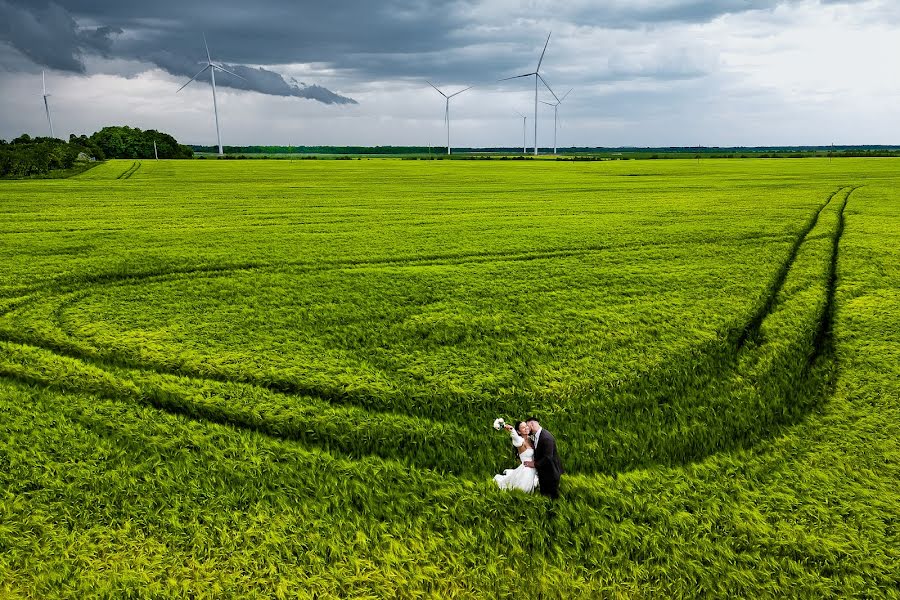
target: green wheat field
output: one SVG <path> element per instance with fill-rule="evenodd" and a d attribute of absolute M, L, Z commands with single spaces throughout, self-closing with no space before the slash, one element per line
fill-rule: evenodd
<path fill-rule="evenodd" d="M 0 596 L 7 598 L 112 598 L 743 597 L 898 597 L 900 566 L 900 163 L 892 159 L 578 161 L 111 161 L 69 180 L 0 182 Z M 556 435 L 565 469 L 559 501 L 497 490 L 491 476 L 516 464 L 508 436 L 491 428 L 493 418 L 519 419 L 533 412 Z"/>

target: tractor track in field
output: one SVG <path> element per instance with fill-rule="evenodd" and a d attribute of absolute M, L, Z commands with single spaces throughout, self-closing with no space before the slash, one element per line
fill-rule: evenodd
<path fill-rule="evenodd" d="M 777 355 L 788 360 L 789 367 L 780 361 L 757 373 L 751 381 L 743 382 L 739 366 L 743 357 L 754 356 L 758 349 L 755 343 L 767 344 L 756 337 L 766 318 L 778 307 L 780 294 L 801 246 L 815 226 L 805 227 L 773 281 L 763 300 L 765 311 L 761 318 L 755 312 L 744 326 L 732 329 L 732 333 L 701 348 L 675 370 L 653 370 L 637 375 L 616 388 L 579 405 L 580 420 L 567 426 L 605 430 L 628 429 L 628 420 L 652 423 L 665 432 L 677 425 L 677 410 L 672 414 L 670 407 L 678 407 L 679 398 L 692 398 L 715 407 L 717 398 L 737 381 L 750 387 L 766 385 L 759 397 L 772 403 L 756 414 L 757 421 L 736 427 L 725 420 L 719 437 L 692 444 L 690 437 L 655 448 L 651 439 L 644 454 L 627 453 L 615 457 L 616 448 L 609 448 L 608 460 L 618 465 L 614 468 L 597 470 L 611 474 L 659 465 L 680 466 L 699 461 L 712 454 L 748 448 L 763 440 L 778 434 L 781 429 L 796 424 L 817 406 L 829 399 L 833 386 L 833 352 L 831 334 L 833 325 L 839 248 L 844 229 L 844 212 L 853 192 L 861 186 L 844 186 L 832 194 L 814 215 L 814 221 L 831 202 L 840 202 L 835 230 L 830 235 L 831 251 L 824 259 L 828 261 L 828 274 L 823 288 L 824 308 L 814 318 L 815 339 L 809 341 L 805 349 L 789 348 Z M 719 416 L 698 414 L 697 418 L 716 423 Z M 745 338 L 742 344 L 734 343 L 748 330 L 755 334 Z M 786 385 L 784 381 L 790 382 L 790 389 L 777 388 Z M 792 351 L 802 352 L 799 359 Z M 590 394 L 576 394 L 590 399 Z"/>
<path fill-rule="evenodd" d="M 236 272 L 253 271 L 289 272 L 293 274 L 312 274 L 331 271 L 379 268 L 404 268 L 453 266 L 510 262 L 525 262 L 559 258 L 579 257 L 604 252 L 635 248 L 673 248 L 697 244 L 698 240 L 686 240 L 679 242 L 666 242 L 650 243 L 641 241 L 614 245 L 601 244 L 556 250 L 532 251 L 467 252 L 411 257 L 335 261 L 315 263 L 307 261 L 283 261 L 279 262 L 249 261 L 245 263 L 175 267 L 166 267 L 130 272 L 109 272 L 86 276 L 69 276 L 54 278 L 42 284 L 14 291 L 14 297 L 22 299 L 29 295 L 44 293 L 51 294 L 71 293 L 82 290 L 89 286 L 141 284 L 146 281 L 166 281 L 188 276 L 205 276 L 209 277 L 226 276 Z M 776 242 L 787 238 L 784 234 L 741 235 L 731 240 L 750 243 L 762 240 Z M 703 240 L 698 243 L 713 243 L 713 240 Z M 0 292 L 0 299 L 10 296 Z M 0 316 L 10 311 L 0 311 Z"/>
<path fill-rule="evenodd" d="M 740 331 L 735 345 L 737 350 L 741 349 L 751 340 L 757 337 L 761 326 L 766 317 L 772 312 L 788 274 L 796 259 L 798 252 L 810 233 L 815 227 L 822 212 L 841 191 L 848 188 L 843 187 L 834 191 L 812 216 L 796 239 L 790 250 L 787 258 L 776 273 L 758 310 Z M 847 195 L 851 194 L 855 188 L 851 188 Z M 846 205 L 846 196 L 843 204 Z"/>
<path fill-rule="evenodd" d="M 197 401 L 197 389 L 192 385 L 216 381 L 178 375 L 176 380 L 145 381 L 139 376 L 156 372 L 137 369 L 102 369 L 104 377 L 98 377 L 96 371 L 85 373 L 66 371 L 66 378 L 56 378 L 52 373 L 27 369 L 28 358 L 24 362 L 0 363 L 0 376 L 24 385 L 66 393 L 85 394 L 111 401 L 147 406 L 177 417 L 206 422 L 255 433 L 277 440 L 304 444 L 358 460 L 371 456 L 407 464 L 419 468 L 443 471 L 457 475 L 475 475 L 470 456 L 464 448 L 449 449 L 446 455 L 450 462 L 403 458 L 401 452 L 405 448 L 423 446 L 440 437 L 465 435 L 461 428 L 449 423 L 399 413 L 381 412 L 355 407 L 304 407 L 293 417 L 284 418 L 281 405 L 260 410 L 241 406 L 217 405 Z M 361 433 L 351 436 L 343 435 L 343 429 L 329 426 L 343 422 L 381 422 L 390 421 L 390 441 Z M 19 344 L 28 351 L 45 351 L 43 347 Z M 72 359 L 89 366 L 96 366 L 95 361 Z M 234 385 L 255 388 L 254 384 L 228 382 Z M 230 397 L 235 389 L 221 390 Z M 52 357 L 64 355 L 47 351 Z"/>
<path fill-rule="evenodd" d="M 140 168 L 142 163 L 140 161 L 136 161 L 125 171 L 115 178 L 118 180 L 123 180 L 131 178 Z"/>
<path fill-rule="evenodd" d="M 71 343 L 48 341 L 38 336 L 0 331 L 0 341 L 28 346 L 85 363 L 116 377 L 116 370 L 177 377 L 200 383 L 237 384 L 260 388 L 274 394 L 290 396 L 305 396 L 338 408 L 360 409 L 389 417 L 416 418 L 440 428 L 449 424 L 445 421 L 433 418 L 412 417 L 405 413 L 381 409 L 369 394 L 350 393 L 287 381 L 261 381 L 253 377 L 234 376 L 226 373 L 199 373 L 191 367 L 180 368 L 110 357 L 102 348 L 94 351 L 78 347 L 76 339 Z M 813 351 L 803 377 L 814 376 L 812 366 L 821 359 L 833 359 L 831 332 L 833 323 L 839 247 L 844 228 L 844 211 L 856 187 L 844 186 L 833 192 L 815 212 L 795 240 L 785 261 L 776 273 L 760 306 L 744 326 L 731 331 L 725 345 L 713 344 L 707 349 L 713 354 L 724 351 L 728 355 L 722 362 L 710 357 L 713 370 L 710 374 L 712 381 L 732 365 L 740 353 L 757 337 L 762 324 L 775 307 L 786 280 L 801 247 L 817 224 L 822 211 L 845 191 L 838 215 L 838 224 L 833 235 L 826 288 L 825 308 L 817 324 Z M 350 452 L 327 440 L 313 439 L 284 431 L 281 424 L 261 422 L 252 416 L 235 413 L 225 416 L 220 409 L 161 399 L 158 391 L 147 390 L 140 401 L 169 413 L 252 431 L 275 438 L 329 447 L 359 458 L 359 452 Z M 82 279 L 81 284 L 98 285 L 203 273 L 215 276 L 239 270 L 250 270 L 262 267 L 255 265 L 241 268 L 219 267 L 180 270 L 143 276 L 130 274 Z M 3 368 L 0 375 L 31 385 L 42 387 L 62 387 L 37 375 L 18 372 L 14 369 Z M 714 453 L 745 446 L 747 440 L 732 443 L 722 439 L 723 444 L 712 450 L 686 455 L 675 464 L 694 462 Z M 585 474 L 596 472 L 623 472 L 653 464 L 671 464 L 671 461 L 652 460 L 609 471 L 600 466 L 573 470 Z M 659 379 L 656 397 L 681 393 L 678 385 Z M 765 431 L 772 435 L 781 426 L 791 425 L 793 421 L 781 422 L 777 420 L 766 424 Z M 132 397 L 88 391 L 118 401 L 135 401 Z M 56 307 L 55 318 L 62 334 L 72 337 L 61 327 L 61 313 L 65 304 Z M 638 374 L 631 385 L 647 387 L 647 380 Z M 67 294 L 71 298 L 90 293 L 90 289 L 82 288 Z M 362 266 L 392 265 L 397 261 L 366 263 Z M 352 268 L 360 263 L 335 265 L 331 268 Z M 561 254 L 554 252 L 541 257 L 553 258 Z M 433 465 L 420 465 L 426 468 L 445 468 Z M 378 457 L 380 451 L 376 449 L 369 453 Z M 524 260 L 536 259 L 531 255 Z"/>
<path fill-rule="evenodd" d="M 851 195 L 858 187 L 853 187 L 845 197 L 839 212 L 837 229 L 832 241 L 832 250 L 826 289 L 826 305 L 816 333 L 814 344 L 815 350 L 811 358 L 812 363 L 823 357 L 833 357 L 834 350 L 833 343 L 833 329 L 835 317 L 835 299 L 838 281 L 837 270 L 840 251 L 840 244 L 845 226 L 845 211 Z"/>
<path fill-rule="evenodd" d="M 714 354 L 721 358 L 735 359 L 749 342 L 757 338 L 762 324 L 775 308 L 786 279 L 801 247 L 815 227 L 822 212 L 841 192 L 846 191 L 839 214 L 838 239 L 843 232 L 843 212 L 851 195 L 859 186 L 842 186 L 830 194 L 822 204 L 818 207 L 794 240 L 786 259 L 779 267 L 760 301 L 760 307 L 745 323 L 731 328 L 725 335 L 724 339 L 710 342 L 699 355 L 703 356 Z M 831 261 L 831 278 L 833 279 L 837 264 L 837 241 L 835 241 Z M 829 295 L 829 304 L 833 305 L 834 289 L 830 288 Z M 831 280 L 828 285 L 834 286 L 835 282 Z M 656 385 L 665 385 L 661 381 Z"/>
<path fill-rule="evenodd" d="M 138 373 L 183 378 L 199 383 L 211 383 L 249 386 L 280 396 L 298 398 L 305 397 L 325 403 L 336 408 L 358 408 L 387 415 L 410 416 L 402 412 L 392 411 L 378 405 L 386 404 L 383 399 L 377 403 L 370 400 L 379 398 L 370 394 L 358 392 L 345 392 L 340 389 L 325 390 L 320 386 L 284 380 L 264 381 L 252 377 L 213 372 L 201 373 L 190 367 L 166 366 L 119 357 L 110 357 L 101 349 L 95 352 L 88 351 L 75 345 L 44 340 L 26 335 L 11 335 L 7 332 L 0 331 L 0 342 L 26 346 L 48 352 L 58 356 L 78 361 L 111 374 L 115 370 L 133 371 Z M 446 422 L 435 418 L 427 418 L 430 422 L 441 423 Z"/>

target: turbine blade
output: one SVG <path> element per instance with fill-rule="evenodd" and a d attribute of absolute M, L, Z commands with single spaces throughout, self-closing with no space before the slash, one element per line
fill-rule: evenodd
<path fill-rule="evenodd" d="M 47 94 L 44 97 L 45 108 L 51 137 L 55 137 L 53 131 L 53 126 L 47 98 Z"/>
<path fill-rule="evenodd" d="M 529 77 L 537 74 L 534 72 L 531 73 L 528 73 L 500 79 L 497 81 L 500 82 L 510 80 L 518 78 Z"/>
<path fill-rule="evenodd" d="M 569 89 L 560 100 L 560 104 L 573 90 L 574 89 Z"/>
<path fill-rule="evenodd" d="M 212 67 L 212 66 L 213 65 L 209 64 L 202 69 L 186 83 L 180 88 L 175 92 L 177 93 L 179 92 L 183 89 L 208 69 Z"/>
<path fill-rule="evenodd" d="M 550 35 L 552 34 L 552 30 L 548 35 L 547 39 L 539 60 L 538 65 L 535 72 L 539 72 L 547 47 L 549 43 Z"/>
<path fill-rule="evenodd" d="M 549 85 L 540 74 L 536 74 L 538 78 L 539 78 L 546 88 L 557 101 L 558 104 L 560 101 Z"/>
<path fill-rule="evenodd" d="M 203 36 L 204 43 L 208 58 L 208 62 L 211 63 L 211 58 L 206 38 L 205 37 L 205 32 L 202 34 Z"/>
<path fill-rule="evenodd" d="M 539 102 L 549 106 L 557 106 L 557 104 L 551 103 L 545 101 L 541 101 Z"/>
<path fill-rule="evenodd" d="M 433 84 L 429 81 L 426 80 L 426 84 L 427 83 L 439 93 L 446 98 L 447 98 L 446 94 L 443 92 Z"/>
<path fill-rule="evenodd" d="M 451 98 L 464 92 L 470 89 L 475 86 L 470 86 L 466 88 L 448 96 L 448 98 Z"/>
<path fill-rule="evenodd" d="M 249 81 L 247 79 L 225 68 L 219 64 L 213 64 L 212 67 L 224 72 L 228 73 L 242 80 L 247 81 Z"/>

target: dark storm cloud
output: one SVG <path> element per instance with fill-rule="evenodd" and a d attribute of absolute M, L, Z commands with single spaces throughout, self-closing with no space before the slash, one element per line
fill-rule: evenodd
<path fill-rule="evenodd" d="M 152 63 L 174 75 L 191 77 L 202 67 L 205 51 L 200 32 L 205 24 L 219 35 L 230 61 L 224 66 L 245 78 L 245 81 L 224 74 L 222 83 L 230 87 L 274 95 L 306 98 L 329 104 L 355 104 L 354 100 L 315 84 L 309 85 L 285 78 L 271 70 L 234 63 L 288 63 L 297 61 L 296 56 L 266 52 L 256 52 L 253 48 L 269 48 L 270 44 L 259 20 L 251 18 L 255 11 L 238 14 L 235 10 L 220 11 L 210 4 L 198 12 L 171 2 L 168 11 L 163 1 L 136 9 L 123 2 L 95 3 L 0 0 L 0 42 L 4 41 L 40 66 L 81 73 L 85 71 L 83 55 L 90 54 Z M 188 19 L 180 21 L 166 20 L 157 14 L 185 14 Z M 81 27 L 78 22 L 104 23 L 99 26 Z M 217 18 L 206 19 L 210 14 L 220 14 Z M 222 14 L 232 15 L 225 19 Z"/>
<path fill-rule="evenodd" d="M 0 0 L 0 41 L 5 41 L 39 65 L 69 71 L 84 72 L 83 53 L 109 54 L 113 35 L 121 32 L 119 28 L 107 26 L 91 28 L 79 28 L 72 16 L 63 8 L 56 4 L 33 3 L 26 5 L 12 3 L 5 0 Z"/>
<path fill-rule="evenodd" d="M 309 85 L 292 79 L 287 81 L 282 75 L 260 67 L 249 67 L 244 65 L 219 62 L 214 55 L 212 61 L 244 78 L 243 80 L 221 72 L 217 73 L 217 84 L 239 89 L 279 96 L 291 96 L 315 100 L 327 104 L 356 104 L 355 100 L 338 94 L 319 85 Z M 156 50 L 131 56 L 140 60 L 151 63 L 172 74 L 193 77 L 205 64 L 205 60 L 195 60 L 190 57 L 198 57 L 205 59 L 205 48 L 201 42 L 181 55 L 168 50 Z M 209 75 L 205 74 L 198 79 L 205 81 L 209 80 Z"/>
<path fill-rule="evenodd" d="M 267 69 L 245 66 L 314 63 L 350 80 L 435 78 L 449 82 L 481 82 L 531 66 L 533 46 L 550 25 L 628 29 L 659 26 L 669 23 L 702 23 L 729 14 L 772 9 L 791 0 L 607 0 L 531 1 L 507 0 L 262 0 L 229 4 L 218 0 L 158 0 L 138 3 L 119 0 L 57 0 L 57 4 L 31 0 L 0 0 L 0 37 L 39 64 L 74 71 L 83 71 L 82 54 L 93 53 L 153 64 L 175 75 L 190 77 L 200 69 L 205 55 L 200 32 L 206 32 L 214 60 L 222 61 L 249 81 L 222 75 L 222 85 L 276 95 L 311 98 L 326 103 L 354 102 L 319 86 L 299 84 Z M 605 73 L 627 78 L 629 72 L 612 67 Z M 855 0 L 820 0 L 824 4 Z M 658 69 L 654 76 L 666 76 Z"/>

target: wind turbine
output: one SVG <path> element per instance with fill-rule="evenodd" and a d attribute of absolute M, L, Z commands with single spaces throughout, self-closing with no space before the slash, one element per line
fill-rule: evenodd
<path fill-rule="evenodd" d="M 450 132 L 450 127 L 449 104 L 450 99 L 472 88 L 472 86 L 467 87 L 464 89 L 449 95 L 449 96 L 442 91 L 429 81 L 426 82 L 445 98 L 445 119 L 447 134 L 447 154 L 451 155 Z"/>
<path fill-rule="evenodd" d="M 216 129 L 217 133 L 218 151 L 219 156 L 223 156 L 223 148 L 221 140 L 217 107 L 215 73 L 217 69 L 246 81 L 246 79 L 225 68 L 220 64 L 211 62 L 212 61 L 204 33 L 203 38 L 208 60 L 206 66 L 202 69 L 178 90 L 176 94 L 186 87 L 198 77 L 208 70 L 210 70 Z"/>
<path fill-rule="evenodd" d="M 45 73 L 42 69 L 42 75 L 43 97 L 45 108 L 46 113 L 48 121 L 50 133 L 50 137 L 53 138 L 54 136 L 53 127 L 48 101 L 48 97 L 51 95 L 47 93 L 45 77 Z"/>
<path fill-rule="evenodd" d="M 527 135 L 526 130 L 527 132 L 527 116 L 517 111 L 515 111 L 523 120 L 523 154 L 527 154 L 527 141 L 526 139 Z"/>
<path fill-rule="evenodd" d="M 513 79 L 535 76 L 534 131 L 534 155 L 538 155 L 537 127 L 538 101 L 538 80 L 540 80 L 557 101 L 559 101 L 554 92 L 540 74 L 540 69 L 552 32 L 548 36 L 535 71 L 499 80 L 504 81 Z"/>
<path fill-rule="evenodd" d="M 571 88 L 567 93 L 555 103 L 540 101 L 544 104 L 554 107 L 554 148 L 553 152 L 555 156 L 557 153 L 557 129 L 558 107 L 569 94 L 572 90 Z"/>

